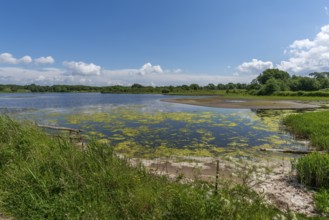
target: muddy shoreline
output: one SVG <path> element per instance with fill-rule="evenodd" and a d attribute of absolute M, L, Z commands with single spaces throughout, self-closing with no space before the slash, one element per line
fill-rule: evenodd
<path fill-rule="evenodd" d="M 219 179 L 226 181 L 232 181 L 233 184 L 246 184 L 254 190 L 264 196 L 266 201 L 273 204 L 280 209 L 304 214 L 308 216 L 317 216 L 314 206 L 313 196 L 314 192 L 307 189 L 296 181 L 295 172 L 291 166 L 291 161 L 288 159 L 281 159 L 275 158 L 268 160 L 259 158 L 254 161 L 243 160 L 234 158 L 193 158 L 192 162 L 186 162 L 178 163 L 173 160 L 163 160 L 159 159 L 155 160 L 139 161 L 152 172 L 162 175 L 166 175 L 174 179 L 180 175 L 190 180 L 198 178 L 211 182 L 215 182 L 216 168 L 216 161 L 219 160 Z M 229 99 L 226 97 L 194 97 L 192 98 L 174 98 L 160 100 L 165 102 L 201 106 L 207 107 L 224 108 L 266 110 L 275 109 L 273 110 L 316 109 L 321 107 L 321 103 L 317 102 L 306 102 L 291 100 L 269 100 Z M 251 173 L 251 169 L 254 169 Z"/>
<path fill-rule="evenodd" d="M 226 108 L 249 109 L 283 109 L 281 110 L 288 109 L 314 109 L 322 107 L 316 104 L 307 104 L 299 101 L 273 100 L 259 100 L 239 99 L 239 100 L 223 98 L 218 96 L 216 97 L 189 98 L 167 99 L 160 100 L 164 102 L 193 105 L 209 107 L 222 108 Z"/>
<path fill-rule="evenodd" d="M 314 208 L 313 196 L 314 192 L 307 189 L 296 181 L 295 174 L 292 169 L 290 160 L 280 159 L 274 159 L 270 161 L 259 158 L 255 161 L 252 161 L 230 157 L 225 158 L 193 157 L 173 157 L 169 158 L 145 159 L 136 158 L 129 159 L 130 165 L 135 166 L 142 164 L 151 173 L 158 175 L 165 175 L 174 180 L 178 180 L 182 182 L 191 182 L 197 179 L 201 179 L 212 184 L 215 184 L 217 161 L 219 161 L 219 184 L 246 184 L 254 190 L 264 196 L 265 200 L 284 211 L 291 211 L 304 214 L 308 216 L 316 216 L 317 214 Z"/>

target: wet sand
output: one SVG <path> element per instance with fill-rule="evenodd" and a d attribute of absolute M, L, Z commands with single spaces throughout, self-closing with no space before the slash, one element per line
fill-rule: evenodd
<path fill-rule="evenodd" d="M 233 100 L 221 97 L 205 97 L 201 98 L 190 98 L 168 99 L 164 99 L 160 101 L 175 103 L 193 105 L 210 107 L 223 108 L 251 109 L 309 109 L 318 108 L 321 106 L 314 104 L 308 104 L 297 101 L 270 100 L 251 100 L 245 99 Z"/>

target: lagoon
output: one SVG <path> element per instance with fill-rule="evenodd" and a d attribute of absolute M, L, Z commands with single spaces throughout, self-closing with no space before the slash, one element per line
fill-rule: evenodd
<path fill-rule="evenodd" d="M 177 96 L 149 95 L 82 93 L 25 93 L 20 94 L 0 94 L 0 111 L 19 119 L 28 119 L 40 124 L 69 127 L 83 129 L 88 137 L 97 139 L 102 142 L 110 144 L 115 147 L 116 151 L 129 157 L 152 158 L 177 156 L 214 157 L 225 155 L 237 157 L 252 157 L 256 155 L 265 156 L 269 153 L 260 153 L 259 148 L 285 148 L 303 150 L 307 150 L 307 145 L 297 141 L 290 135 L 284 132 L 281 128 L 280 121 L 284 115 L 294 112 L 293 110 L 261 110 L 239 109 L 226 109 L 187 105 L 175 103 L 161 102 L 162 99 L 180 98 Z"/>

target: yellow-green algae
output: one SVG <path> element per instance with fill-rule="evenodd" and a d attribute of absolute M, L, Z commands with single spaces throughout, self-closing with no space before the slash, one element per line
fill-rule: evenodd
<path fill-rule="evenodd" d="M 266 145 L 270 147 L 285 147 L 292 143 L 283 138 L 279 132 L 281 128 L 280 121 L 283 114 L 290 114 L 294 111 L 267 111 L 222 113 L 214 111 L 194 112 L 168 112 L 159 110 L 145 111 L 143 106 L 138 105 L 134 106 L 116 106 L 109 109 L 100 111 L 93 109 L 62 115 L 67 124 L 76 125 L 86 130 L 88 135 L 95 138 L 98 138 L 100 142 L 109 143 L 115 147 L 116 151 L 127 156 L 134 157 L 150 157 L 154 158 L 159 157 L 182 156 L 208 156 L 213 157 L 226 154 L 240 156 L 249 156 L 256 153 L 258 146 Z M 58 118 L 59 114 L 50 113 L 49 115 Z"/>

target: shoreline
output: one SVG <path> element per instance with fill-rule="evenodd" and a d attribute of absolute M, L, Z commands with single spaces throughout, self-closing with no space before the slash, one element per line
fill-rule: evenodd
<path fill-rule="evenodd" d="M 244 159 L 238 159 L 230 157 L 226 158 L 219 157 L 215 158 L 207 157 L 185 157 L 190 161 L 182 160 L 183 158 L 170 157 L 172 158 L 161 158 L 151 159 L 133 158 L 129 159 L 129 163 L 135 167 L 141 164 L 152 174 L 159 175 L 163 175 L 168 177 L 174 181 L 188 182 L 192 182 L 196 179 L 200 179 L 214 185 L 216 181 L 216 161 L 219 161 L 219 185 L 227 183 L 232 184 L 247 184 L 250 188 L 254 190 L 259 194 L 264 196 L 266 202 L 274 205 L 282 211 L 292 210 L 291 211 L 309 216 L 316 216 L 317 214 L 315 210 L 313 198 L 314 192 L 308 189 L 301 184 L 297 183 L 294 171 L 289 160 L 274 158 L 270 161 L 258 157 L 257 162 Z"/>
<path fill-rule="evenodd" d="M 245 109 L 274 109 L 278 110 L 299 109 L 313 109 L 320 108 L 320 105 L 302 103 L 298 101 L 278 100 L 260 100 L 238 99 L 240 100 L 232 99 L 228 99 L 216 96 L 218 97 L 187 98 L 169 99 L 161 99 L 161 101 L 171 103 L 184 104 L 200 106 L 209 107 L 222 108 Z"/>

